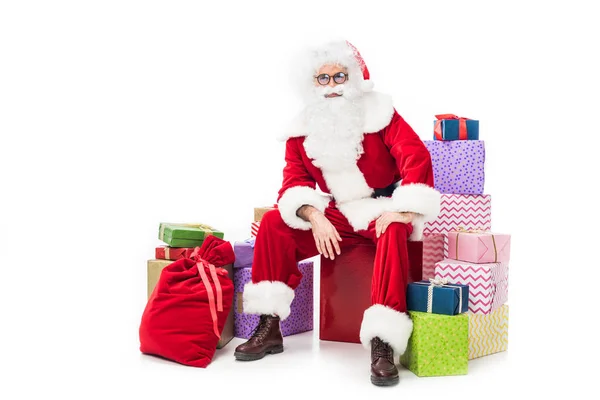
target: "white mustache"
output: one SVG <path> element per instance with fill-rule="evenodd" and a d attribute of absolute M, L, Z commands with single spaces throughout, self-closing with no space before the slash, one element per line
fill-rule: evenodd
<path fill-rule="evenodd" d="M 322 88 L 318 88 L 317 91 L 318 94 L 324 96 L 330 95 L 332 94 L 343 95 L 344 90 L 345 88 L 343 84 L 342 85 L 338 85 L 334 87 L 331 87 L 327 86 Z"/>

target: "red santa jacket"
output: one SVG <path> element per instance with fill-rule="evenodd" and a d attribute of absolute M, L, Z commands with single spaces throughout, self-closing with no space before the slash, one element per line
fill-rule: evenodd
<path fill-rule="evenodd" d="M 369 223 L 385 211 L 413 212 L 420 215 L 413 223 L 415 229 L 411 239 L 420 240 L 423 222 L 435 220 L 440 210 L 440 195 L 433 187 L 433 173 L 430 154 L 416 133 L 392 106 L 391 98 L 372 91 L 366 108 L 365 129 L 362 144 L 364 151 L 356 163 L 356 168 L 341 171 L 327 171 L 315 166 L 308 156 L 304 147 L 305 134 L 297 132 L 287 139 L 285 156 L 286 164 L 283 173 L 283 183 L 278 196 L 278 207 L 284 221 L 291 227 L 304 230 L 311 229 L 311 224 L 295 215 L 298 208 L 308 203 L 323 212 L 331 200 L 335 200 L 335 205 L 345 216 L 356 231 L 366 229 Z M 317 186 L 324 194 L 315 190 Z"/>

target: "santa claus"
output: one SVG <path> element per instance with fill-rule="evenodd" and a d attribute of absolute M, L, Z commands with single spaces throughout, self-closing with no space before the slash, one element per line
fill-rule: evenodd
<path fill-rule="evenodd" d="M 398 382 L 398 371 L 393 360 L 405 351 L 413 324 L 406 311 L 405 293 L 408 276 L 407 240 L 420 240 L 424 222 L 435 220 L 439 212 L 441 195 L 433 188 L 433 174 L 430 155 L 419 137 L 396 111 L 389 96 L 373 91 L 368 69 L 356 48 L 346 41 L 330 43 L 310 51 L 304 58 L 302 93 L 306 106 L 287 132 L 283 181 L 278 198 L 278 208 L 265 214 L 256 240 L 251 282 L 244 287 L 243 302 L 244 312 L 261 315 L 260 322 L 250 339 L 235 349 L 235 359 L 246 361 L 262 359 L 266 354 L 282 353 L 284 349 L 279 322 L 289 316 L 291 303 L 302 276 L 297 267 L 297 262 L 318 254 L 333 259 L 344 251 L 344 247 L 367 241 L 376 243 L 370 307 L 364 313 L 360 334 L 362 345 L 371 348 L 371 382 L 376 385 L 391 385 Z"/>

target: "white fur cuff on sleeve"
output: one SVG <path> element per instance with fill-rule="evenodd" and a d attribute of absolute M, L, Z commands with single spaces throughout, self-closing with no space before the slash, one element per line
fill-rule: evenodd
<path fill-rule="evenodd" d="M 319 194 L 316 190 L 306 186 L 295 186 L 286 190 L 281 197 L 278 203 L 278 208 L 282 218 L 285 223 L 292 228 L 303 230 L 307 230 L 311 229 L 311 224 L 296 215 L 297 210 L 304 205 L 310 205 L 322 212 L 324 212 L 330 200 L 327 196 Z"/>
<path fill-rule="evenodd" d="M 401 212 L 414 212 L 422 215 L 422 222 L 430 222 L 436 219 L 440 211 L 441 194 L 438 191 L 427 185 L 418 183 L 404 185 L 398 186 L 394 191 L 392 196 L 396 209 Z"/>

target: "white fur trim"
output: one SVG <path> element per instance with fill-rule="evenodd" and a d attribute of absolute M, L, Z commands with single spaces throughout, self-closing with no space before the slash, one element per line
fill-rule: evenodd
<path fill-rule="evenodd" d="M 361 342 L 365 348 L 369 349 L 373 338 L 378 337 L 393 348 L 395 356 L 402 355 L 406 350 L 407 345 L 413 329 L 413 323 L 408 314 L 396 311 L 386 306 L 377 304 L 368 308 L 364 313 L 362 324 L 361 323 L 360 338 Z"/>
<path fill-rule="evenodd" d="M 307 135 L 307 118 L 305 114 L 305 110 L 303 110 L 293 118 L 289 123 L 287 127 L 283 130 L 283 134 L 279 135 L 277 138 L 278 141 L 282 141 L 284 142 L 293 137 L 299 137 Z"/>
<path fill-rule="evenodd" d="M 336 205 L 340 211 L 348 220 L 355 231 L 367 229 L 370 222 L 376 219 L 384 212 L 394 212 L 399 211 L 397 206 L 391 198 L 381 197 L 377 198 L 366 198 Z M 421 241 L 424 228 L 424 223 L 421 216 L 416 216 L 412 223 L 413 231 L 407 240 L 411 241 Z"/>
<path fill-rule="evenodd" d="M 388 95 L 378 92 L 370 92 L 364 94 L 359 101 L 363 101 L 365 115 L 363 129 L 363 133 L 375 133 L 380 131 L 389 125 L 394 114 L 394 110 L 392 98 Z M 291 121 L 288 127 L 284 130 L 284 134 L 278 137 L 281 142 L 293 137 L 307 136 L 307 123 L 304 110 Z"/>
<path fill-rule="evenodd" d="M 243 311 L 248 314 L 269 315 L 276 314 L 281 320 L 285 320 L 290 314 L 290 305 L 294 298 L 294 290 L 282 282 L 276 281 L 262 281 L 257 283 L 248 282 L 244 287 L 243 296 Z"/>
<path fill-rule="evenodd" d="M 430 222 L 436 219 L 440 211 L 441 196 L 439 192 L 427 185 L 418 183 L 401 185 L 394 190 L 392 197 L 396 205 L 397 211 L 404 212 L 414 212 L 422 215 L 422 222 Z"/>
<path fill-rule="evenodd" d="M 362 173 L 355 162 L 340 170 L 333 171 L 326 168 L 320 168 L 324 179 L 331 193 L 334 197 L 337 204 L 370 197 L 373 191 L 373 189 L 369 187 Z"/>
<path fill-rule="evenodd" d="M 393 201 L 389 198 L 379 198 L 375 199 L 370 197 L 373 192 L 372 188 L 368 186 L 363 174 L 355 162 L 342 170 L 332 170 L 325 168 L 320 168 L 328 188 L 336 201 L 336 205 L 340 211 L 348 220 L 350 224 L 356 231 L 367 229 L 370 222 L 378 217 L 385 211 L 393 211 Z"/>
<path fill-rule="evenodd" d="M 323 66 L 327 64 L 337 64 L 345 67 L 356 74 L 351 75 L 351 79 L 359 79 L 364 80 L 363 71 L 355 55 L 354 51 L 345 40 L 335 40 L 328 43 L 323 43 L 307 46 L 299 56 L 302 57 L 302 62 L 297 63 L 298 67 L 303 69 L 308 68 L 310 73 L 314 74 Z M 307 75 L 303 74 L 298 76 L 304 80 L 308 77 L 308 81 L 312 83 L 312 75 Z"/>
<path fill-rule="evenodd" d="M 330 200 L 328 196 L 318 193 L 316 190 L 306 186 L 295 186 L 286 190 L 281 197 L 278 203 L 278 208 L 282 218 L 285 223 L 292 228 L 302 230 L 310 230 L 311 226 L 310 222 L 304 220 L 296 215 L 297 210 L 304 205 L 310 205 L 322 212 L 324 212 Z"/>
<path fill-rule="evenodd" d="M 384 211 L 394 211 L 395 206 L 391 198 L 380 197 L 378 198 L 366 198 L 344 203 L 336 204 L 341 213 L 346 217 L 351 225 L 356 231 L 367 229 L 370 222 L 379 217 Z"/>
<path fill-rule="evenodd" d="M 371 92 L 365 94 L 363 97 L 365 113 L 365 121 L 363 129 L 365 133 L 376 133 L 388 126 L 392 119 L 394 112 L 393 102 L 391 96 L 377 92 Z"/>

